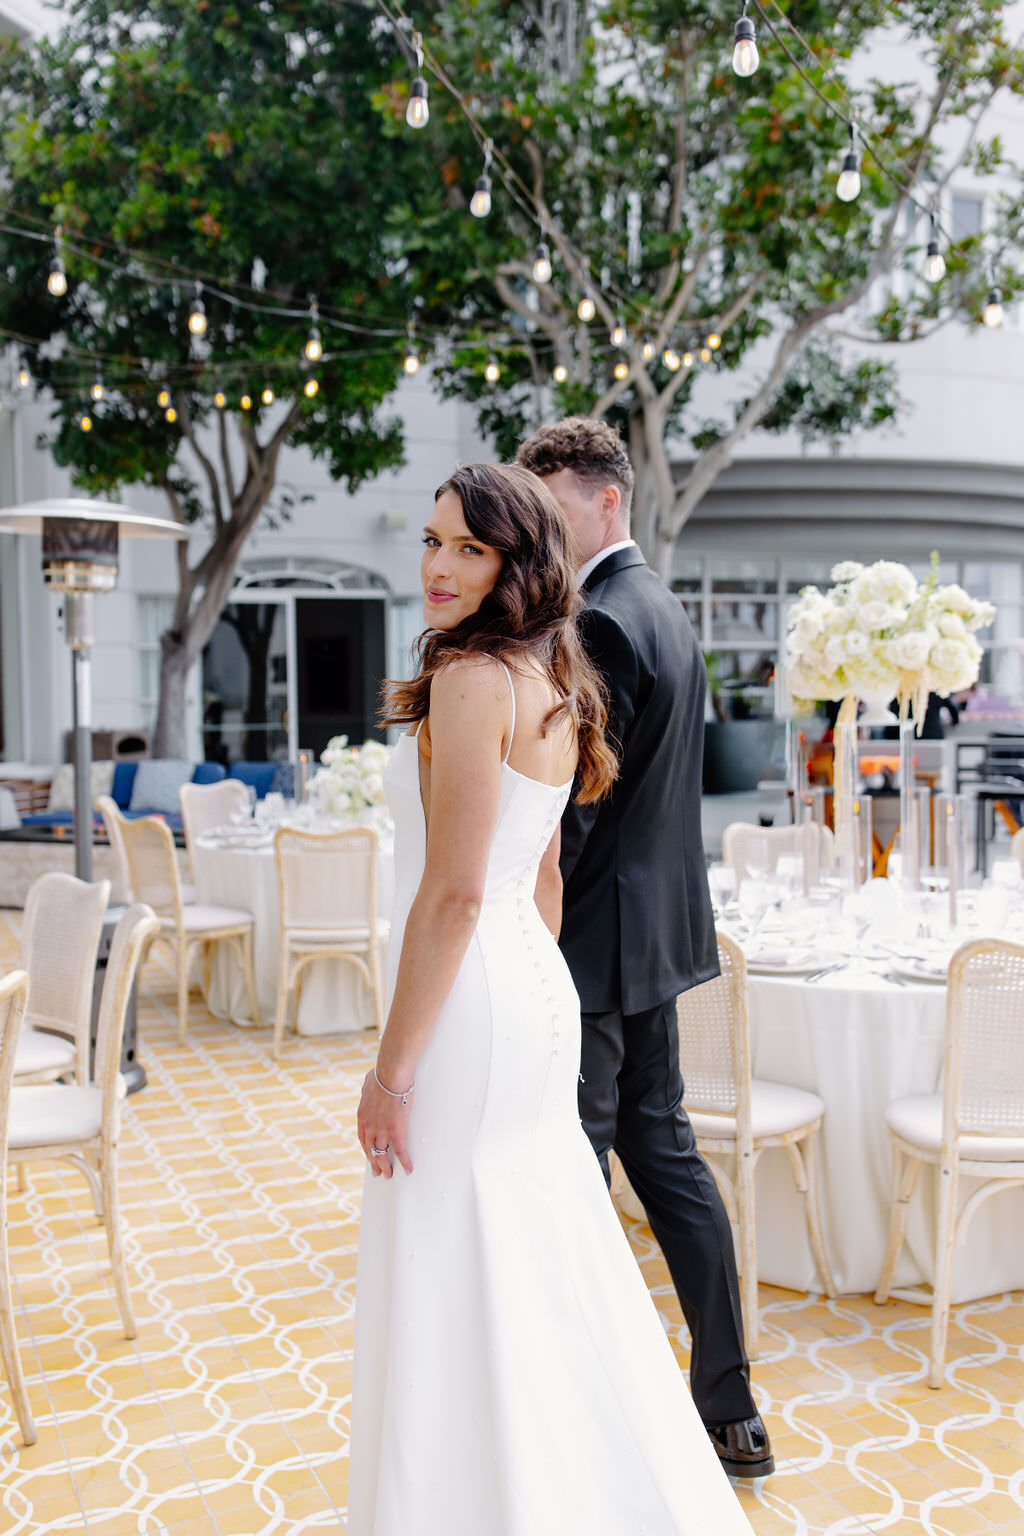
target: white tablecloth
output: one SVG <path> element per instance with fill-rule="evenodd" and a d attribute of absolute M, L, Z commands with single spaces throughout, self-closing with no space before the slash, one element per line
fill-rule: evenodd
<path fill-rule="evenodd" d="M 816 1091 L 827 1105 L 821 1140 L 822 1205 L 827 1244 L 838 1289 L 849 1294 L 872 1292 L 882 1267 L 891 1197 L 891 1155 L 884 1110 L 890 1101 L 905 1094 L 933 1092 L 939 1088 L 943 1056 L 946 987 L 924 984 L 901 987 L 876 976 L 841 971 L 812 984 L 796 978 L 749 977 L 749 992 L 754 1076 Z M 761 1155 L 757 1172 L 758 1273 L 761 1280 L 802 1291 L 818 1285 L 806 1235 L 800 1196 L 796 1193 L 785 1152 L 773 1149 Z M 979 1209 L 969 1226 L 966 1249 L 959 1250 L 954 1263 L 952 1298 L 956 1302 L 1024 1286 L 1024 1190 L 1003 1191 Z M 894 1284 L 904 1286 L 933 1280 L 935 1171 L 925 1168 L 910 1208 L 906 1240 Z M 964 1180 L 964 1200 L 976 1183 Z"/>
<path fill-rule="evenodd" d="M 275 1017 L 280 926 L 277 879 L 273 848 L 212 847 L 201 840 L 193 855 L 197 901 L 245 909 L 253 913 L 256 987 L 264 1026 L 272 1024 Z M 358 1031 L 375 1025 L 371 996 L 356 967 L 348 962 L 331 959 L 317 962 L 304 970 L 297 1021 L 300 1034 L 321 1034 Z M 215 1015 L 242 1024 L 253 1023 L 236 952 L 231 945 L 214 945 L 208 1006 Z M 390 916 L 393 891 L 393 859 L 389 845 L 382 844 L 378 864 L 378 908 L 382 918 Z"/>

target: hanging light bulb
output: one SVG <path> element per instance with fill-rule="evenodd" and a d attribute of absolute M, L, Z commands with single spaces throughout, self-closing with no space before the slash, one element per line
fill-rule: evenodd
<path fill-rule="evenodd" d="M 721 345 L 721 338 L 719 334 L 712 332 L 706 337 L 705 346 L 712 350 L 717 350 Z"/>
<path fill-rule="evenodd" d="M 274 402 L 275 396 L 273 389 L 268 386 L 262 390 L 261 397 L 261 401 L 265 406 L 269 406 Z"/>
<path fill-rule="evenodd" d="M 614 325 L 610 333 L 610 340 L 613 347 L 621 348 L 626 345 L 628 334 L 624 323 L 621 317 L 617 317 Z"/>
<path fill-rule="evenodd" d="M 195 291 L 188 318 L 188 330 L 194 336 L 199 337 L 205 335 L 207 328 L 207 319 L 202 298 L 202 285 L 198 280 L 195 284 Z"/>
<path fill-rule="evenodd" d="M 248 393 L 243 393 L 240 399 L 240 405 L 242 410 L 247 411 L 251 411 L 253 403 L 252 398 Z"/>
<path fill-rule="evenodd" d="M 757 48 L 755 30 L 752 22 L 747 16 L 747 4 L 745 0 L 741 17 L 737 20 L 734 30 L 734 47 L 732 57 L 732 68 L 738 76 L 746 78 L 752 76 L 759 66 L 759 53 Z"/>
<path fill-rule="evenodd" d="M 860 163 L 856 148 L 854 125 L 850 123 L 849 128 L 849 148 L 844 158 L 836 189 L 838 198 L 845 202 L 853 202 L 858 196 L 861 188 Z"/>
<path fill-rule="evenodd" d="M 226 396 L 222 389 L 217 389 L 214 395 L 214 401 L 215 407 L 219 410 L 223 410 L 226 405 Z"/>
<path fill-rule="evenodd" d="M 694 365 L 694 357 L 692 352 L 686 350 L 682 357 L 682 364 L 684 368 L 689 369 Z"/>
<path fill-rule="evenodd" d="M 173 424 L 177 419 L 177 411 L 172 405 L 165 410 L 165 418 L 169 424 Z"/>
<path fill-rule="evenodd" d="M 409 99 L 406 110 L 406 122 L 409 127 L 417 130 L 425 127 L 429 120 L 429 112 L 427 84 L 421 73 L 423 65 L 423 55 L 421 33 L 414 32 L 412 43 L 415 54 L 417 74 L 411 83 Z"/>
<path fill-rule="evenodd" d="M 707 363 L 711 361 L 712 353 L 710 349 L 704 346 L 700 351 L 699 356 L 702 363 Z"/>
<path fill-rule="evenodd" d="M 616 364 L 613 371 L 616 380 L 623 380 L 627 378 L 629 373 L 629 365 L 626 360 L 620 359 Z"/>
<path fill-rule="evenodd" d="M 61 248 L 62 226 L 56 226 L 55 233 L 54 252 L 47 281 L 47 287 L 51 296 L 58 298 L 63 297 L 67 291 L 67 280 Z"/>
<path fill-rule="evenodd" d="M 592 321 L 596 312 L 596 305 L 589 288 L 586 288 L 577 306 L 577 312 L 579 319 L 585 323 Z"/>
<path fill-rule="evenodd" d="M 538 246 L 532 270 L 532 277 L 535 284 L 544 285 L 551 281 L 552 273 L 552 266 L 549 248 L 545 242 L 541 241 Z"/>
<path fill-rule="evenodd" d="M 568 370 L 566 366 L 560 363 L 555 366 L 553 370 L 553 379 L 555 383 L 561 384 L 567 381 L 568 375 Z"/>
<path fill-rule="evenodd" d="M 83 413 L 79 419 L 79 425 L 82 432 L 87 433 L 92 430 L 93 423 L 91 417 L 87 414 Z"/>
<path fill-rule="evenodd" d="M 19 371 L 18 376 L 18 382 L 19 388 L 23 389 L 28 388 L 31 382 L 31 376 L 28 368 L 23 366 Z"/>
<path fill-rule="evenodd" d="M 304 356 L 310 362 L 316 362 L 321 358 L 323 350 L 318 323 L 318 300 L 314 297 L 310 302 L 310 331 L 304 346 Z"/>
<path fill-rule="evenodd" d="M 477 218 L 484 218 L 490 213 L 492 204 L 491 187 L 491 180 L 489 173 L 493 150 L 492 140 L 487 139 L 484 146 L 484 159 L 482 172 L 475 185 L 475 189 L 470 202 L 470 213 Z"/>
<path fill-rule="evenodd" d="M 493 384 L 499 381 L 501 374 L 500 366 L 495 358 L 491 357 L 488 361 L 485 368 L 484 373 L 485 378 L 488 383 Z"/>
<path fill-rule="evenodd" d="M 983 322 L 986 327 L 993 329 L 1001 327 L 1004 321 L 1004 311 L 999 290 L 993 286 L 988 295 L 983 313 Z"/>
<path fill-rule="evenodd" d="M 171 404 L 171 395 L 165 386 L 159 392 L 157 398 L 158 407 L 165 408 Z"/>
<path fill-rule="evenodd" d="M 102 400 L 105 392 L 101 377 L 98 374 L 91 388 L 91 397 L 93 401 L 98 402 Z"/>
<path fill-rule="evenodd" d="M 651 362 L 655 356 L 656 350 L 654 344 L 649 339 L 644 341 L 641 351 L 642 360 L 646 363 Z"/>
<path fill-rule="evenodd" d="M 677 371 L 682 363 L 679 355 L 672 347 L 668 347 L 663 351 L 662 360 L 666 368 L 673 372 Z"/>
<path fill-rule="evenodd" d="M 319 385 L 318 380 L 314 377 L 307 379 L 304 385 L 304 393 L 307 398 L 311 399 L 315 397 L 319 390 Z"/>

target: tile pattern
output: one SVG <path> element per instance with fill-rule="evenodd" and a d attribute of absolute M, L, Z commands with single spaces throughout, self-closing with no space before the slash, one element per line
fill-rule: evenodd
<path fill-rule="evenodd" d="M 241 1032 L 210 1018 L 195 999 L 189 1049 L 175 1047 L 172 976 L 155 958 L 145 972 L 140 1029 L 150 1086 L 128 1101 L 121 1158 L 127 1259 L 141 1333 L 134 1343 L 121 1338 L 101 1227 L 92 1214 L 84 1182 L 71 1168 L 30 1168 L 26 1194 L 10 1193 L 10 1239 L 18 1305 L 17 1327 L 40 1441 L 22 1448 L 6 1391 L 0 1382 L 0 1532 L 12 1536 L 74 1531 L 99 1536 L 290 1536 L 295 1532 L 344 1532 L 353 1298 L 361 1163 L 352 1123 L 359 1086 L 373 1055 L 373 1036 L 292 1040 L 278 1066 L 269 1059 L 269 1032 Z M 995 1297 L 955 1309 L 946 1387 L 936 1394 L 926 1387 L 927 1315 L 902 1303 L 876 1309 L 866 1297 L 829 1302 L 764 1287 L 763 1354 L 753 1373 L 758 1403 L 771 1429 L 778 1465 L 776 1476 L 739 1494 L 758 1536 L 912 1536 L 1024 1536 L 1024 1295 Z M 688 1343 L 663 1262 L 647 1228 L 628 1222 L 629 1236 L 683 1366 Z M 14 963 L 18 914 L 0 914 L 0 967 Z"/>

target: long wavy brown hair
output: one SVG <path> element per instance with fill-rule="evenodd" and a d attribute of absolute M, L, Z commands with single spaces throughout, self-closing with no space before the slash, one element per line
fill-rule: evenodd
<path fill-rule="evenodd" d="M 617 759 L 604 735 L 607 716 L 604 683 L 580 644 L 577 620 L 583 604 L 577 590 L 568 524 L 556 500 L 537 476 L 518 465 L 478 464 L 460 467 L 435 493 L 435 502 L 450 491 L 458 498 L 466 524 L 474 538 L 501 552 L 504 559 L 496 584 L 475 612 L 450 631 L 427 629 L 416 640 L 417 672 L 412 681 L 386 681 L 382 724 L 414 724 L 428 715 L 432 679 L 446 664 L 463 655 L 485 655 L 511 664 L 526 657 L 540 662 L 559 699 L 545 717 L 542 728 L 545 732 L 555 720 L 568 715 L 575 728 L 579 753 L 576 798 L 582 803 L 594 802 L 610 790 L 617 772 Z"/>

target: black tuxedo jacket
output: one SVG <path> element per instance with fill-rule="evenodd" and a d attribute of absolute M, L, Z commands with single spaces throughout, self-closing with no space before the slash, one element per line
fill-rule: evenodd
<path fill-rule="evenodd" d="M 638 1013 L 666 1002 L 683 991 L 718 974 L 717 952 L 701 831 L 701 794 L 706 672 L 698 643 L 680 602 L 647 565 L 637 546 L 613 552 L 593 570 L 582 588 L 587 606 L 580 620 L 584 646 L 608 683 L 609 729 L 620 750 L 620 773 L 611 795 L 592 807 L 569 803 L 562 822 L 563 921 L 560 942 L 586 1013 Z"/>

